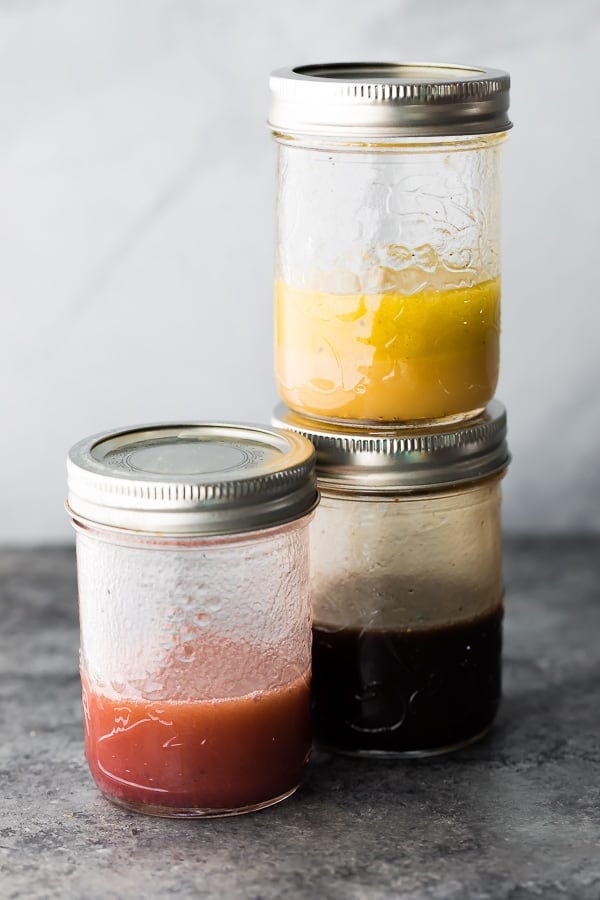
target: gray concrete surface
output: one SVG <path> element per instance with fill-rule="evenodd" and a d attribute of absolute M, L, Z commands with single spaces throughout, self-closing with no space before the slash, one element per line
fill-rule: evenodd
<path fill-rule="evenodd" d="M 0 550 L 0 898 L 20 898 L 226 898 L 431 898 L 437 900 L 515 900 L 573 898 L 598 900 L 600 893 L 600 546 L 599 540 L 527 540 L 506 543 L 507 611 L 505 657 L 505 698 L 496 728 L 486 741 L 449 757 L 410 763 L 366 762 L 319 755 L 312 762 L 304 786 L 292 800 L 264 812 L 234 819 L 187 822 L 150 819 L 115 809 L 99 796 L 87 771 L 83 753 L 77 660 L 76 588 L 73 552 L 69 549 Z"/>

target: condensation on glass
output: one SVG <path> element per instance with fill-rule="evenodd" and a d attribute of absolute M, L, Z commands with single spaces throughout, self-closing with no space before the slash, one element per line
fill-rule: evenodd
<path fill-rule="evenodd" d="M 328 422 L 369 422 L 372 426 L 469 418 L 479 413 L 494 396 L 499 370 L 500 306 L 500 195 L 501 149 L 508 127 L 509 77 L 502 71 L 455 66 L 361 64 L 302 67 L 275 72 L 271 79 L 270 125 L 278 145 L 278 175 L 275 292 L 275 372 L 280 397 L 296 412 Z"/>
<path fill-rule="evenodd" d="M 311 564 L 313 616 L 313 708 L 316 739 L 326 748 L 348 754 L 383 756 L 421 756 L 447 752 L 479 738 L 491 727 L 500 701 L 503 600 L 500 483 L 508 462 L 505 411 L 495 400 L 482 415 L 468 423 L 424 431 L 401 429 L 379 437 L 345 428 L 310 429 L 308 420 L 279 408 L 275 421 L 310 435 L 317 447 L 317 473 L 322 499 L 311 529 Z"/>
<path fill-rule="evenodd" d="M 201 425 L 157 426 L 99 435 L 76 444 L 69 455 L 69 509 L 76 531 L 81 638 L 81 671 L 87 760 L 96 783 L 107 799 L 132 810 L 161 816 L 188 817 L 227 815 L 258 809 L 288 797 L 298 786 L 310 752 L 310 613 L 308 524 L 317 500 L 313 448 L 303 437 L 252 426 Z"/>

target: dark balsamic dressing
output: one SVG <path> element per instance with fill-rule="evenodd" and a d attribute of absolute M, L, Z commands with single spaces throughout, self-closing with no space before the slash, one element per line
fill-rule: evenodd
<path fill-rule="evenodd" d="M 325 747 L 347 753 L 423 753 L 439 751 L 466 743 L 486 731 L 496 715 L 501 694 L 502 608 L 482 616 L 456 624 L 417 630 L 343 628 L 335 631 L 317 624 L 313 627 L 313 709 L 315 733 L 318 743 Z"/>

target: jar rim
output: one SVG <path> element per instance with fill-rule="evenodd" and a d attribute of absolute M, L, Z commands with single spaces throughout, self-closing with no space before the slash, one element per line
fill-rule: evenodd
<path fill-rule="evenodd" d="M 271 99 L 268 124 L 274 133 L 342 136 L 350 138 L 362 135 L 373 137 L 404 136 L 408 137 L 489 134 L 508 131 L 513 125 L 508 117 L 510 86 L 510 76 L 506 71 L 482 66 L 425 62 L 340 62 L 283 68 L 272 72 L 270 80 Z"/>
<path fill-rule="evenodd" d="M 223 544 L 252 542 L 263 537 L 266 538 L 301 527 L 310 522 L 320 501 L 320 492 L 318 492 L 313 506 L 305 512 L 291 519 L 267 526 L 232 532 L 181 532 L 173 533 L 136 530 L 107 525 L 86 519 L 74 513 L 66 501 L 65 509 L 71 521 L 72 526 L 76 533 L 92 536 L 96 539 L 111 543 L 130 543 L 154 549 L 171 549 L 184 550 Z"/>
<path fill-rule="evenodd" d="M 434 491 L 477 482 L 504 471 L 511 460 L 507 444 L 507 420 L 505 406 L 495 398 L 478 416 L 464 421 L 423 426 L 385 426 L 376 430 L 347 425 L 317 422 L 290 410 L 280 403 L 274 411 L 273 422 L 277 427 L 290 429 L 308 438 L 315 445 L 317 481 L 321 489 L 352 493 L 362 493 L 380 496 Z"/>
<path fill-rule="evenodd" d="M 302 435 L 263 426 L 237 423 L 178 422 L 144 425 L 100 433 L 84 439 L 71 447 L 67 462 L 68 489 L 67 508 L 72 518 L 119 530 L 157 534 L 217 535 L 251 531 L 291 521 L 312 511 L 318 502 L 314 447 Z"/>

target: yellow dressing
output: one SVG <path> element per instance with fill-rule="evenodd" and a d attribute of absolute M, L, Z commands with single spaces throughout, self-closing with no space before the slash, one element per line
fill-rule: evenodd
<path fill-rule="evenodd" d="M 424 290 L 407 296 L 396 291 L 370 294 L 339 294 L 295 288 L 280 281 L 275 285 L 275 358 L 276 376 L 281 396 L 292 409 L 317 417 L 382 422 L 412 421 L 469 415 L 481 409 L 493 398 L 498 376 L 500 319 L 500 280 L 492 279 L 472 286 L 439 290 Z"/>

